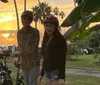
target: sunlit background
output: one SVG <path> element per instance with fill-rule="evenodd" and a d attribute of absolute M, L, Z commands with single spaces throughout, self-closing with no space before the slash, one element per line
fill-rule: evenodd
<path fill-rule="evenodd" d="M 17 31 L 17 23 L 16 14 L 14 6 L 14 4 L 13 0 L 9 0 L 9 1 L 8 3 L 4 3 L 0 2 L 0 45 L 4 45 L 15 44 L 17 45 L 16 35 Z M 73 0 L 39 0 L 42 2 L 46 2 L 50 5 L 48 6 L 54 7 L 58 7 L 59 9 L 60 10 L 64 11 L 66 15 L 67 16 L 74 7 Z M 24 7 L 24 0 L 15 0 L 17 1 L 17 5 L 18 9 L 19 18 L 20 20 L 20 15 L 23 11 Z M 32 6 L 33 7 L 38 4 L 38 0 L 26 0 L 27 5 L 26 8 L 28 10 L 32 10 Z M 38 28 L 40 32 L 41 35 L 43 32 L 43 26 L 40 24 L 38 24 Z M 62 28 L 62 30 L 60 31 L 64 32 L 69 28 Z M 59 19 L 61 25 L 61 23 L 62 23 L 64 19 L 63 20 Z M 21 22 L 22 21 L 18 21 L 20 22 L 20 28 L 22 27 Z M 33 27 L 35 26 L 33 21 L 32 25 Z"/>
<path fill-rule="evenodd" d="M 3 37 L 8 38 L 10 34 L 11 33 L 4 33 L 6 34 L 1 34 Z"/>

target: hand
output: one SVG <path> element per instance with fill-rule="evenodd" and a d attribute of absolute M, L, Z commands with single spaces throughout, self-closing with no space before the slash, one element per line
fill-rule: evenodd
<path fill-rule="evenodd" d="M 41 81 L 43 77 L 40 75 L 37 79 L 37 85 L 41 85 Z"/>
<path fill-rule="evenodd" d="M 20 61 L 15 61 L 14 63 L 15 67 L 20 68 L 21 66 L 19 62 Z"/>
<path fill-rule="evenodd" d="M 59 79 L 59 82 L 58 80 L 59 85 L 64 85 L 65 81 L 64 83 L 64 79 Z"/>

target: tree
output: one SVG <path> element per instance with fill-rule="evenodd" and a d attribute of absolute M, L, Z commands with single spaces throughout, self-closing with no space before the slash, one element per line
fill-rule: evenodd
<path fill-rule="evenodd" d="M 90 47 L 95 48 L 96 47 L 100 47 L 100 29 L 98 30 L 97 30 L 92 33 L 91 34 L 88 38 Z"/>
<path fill-rule="evenodd" d="M 63 19 L 65 15 L 65 14 L 62 10 L 61 13 L 57 7 L 55 7 L 52 12 L 52 7 L 50 6 L 45 2 L 41 2 L 38 0 L 39 4 L 36 6 L 32 7 L 33 17 L 34 15 L 35 26 L 37 29 L 37 23 L 38 21 L 42 23 L 40 24 L 43 24 L 43 22 L 46 16 L 51 15 L 49 14 L 54 13 L 54 16 L 55 14 L 58 18 L 58 15 Z"/>
<path fill-rule="evenodd" d="M 55 7 L 53 10 L 54 15 L 58 16 L 59 15 L 59 11 L 58 7 Z"/>
<path fill-rule="evenodd" d="M 40 6 L 36 6 L 32 8 L 33 12 L 32 10 L 33 14 L 33 18 L 35 19 L 33 19 L 35 23 L 35 27 L 37 28 L 37 24 L 38 20 L 39 19 L 41 15 L 41 11 L 39 7 Z"/>
<path fill-rule="evenodd" d="M 76 2 L 79 6 L 80 2 L 81 4 L 83 0 L 76 0 Z"/>
<path fill-rule="evenodd" d="M 26 0 L 24 0 L 24 12 L 26 9 Z"/>
<path fill-rule="evenodd" d="M 99 22 L 100 20 L 100 7 L 99 3 L 100 5 L 100 0 L 83 0 L 78 6 L 74 8 L 64 21 L 61 25 L 63 27 L 67 27 L 71 26 L 71 28 L 64 34 L 64 38 L 65 36 L 66 40 L 69 39 L 75 39 L 73 38 L 78 37 L 82 39 L 89 35 L 90 34 L 95 30 L 87 27 L 92 23 L 97 22 Z"/>
<path fill-rule="evenodd" d="M 59 14 L 59 17 L 60 15 L 62 20 L 65 16 L 65 14 L 62 10 Z"/>
<path fill-rule="evenodd" d="M 37 22 L 38 20 L 42 23 L 40 24 L 43 24 L 43 22 L 46 16 L 50 14 L 51 12 L 51 6 L 50 6 L 45 2 L 41 2 L 43 3 L 39 3 L 38 6 L 32 7 L 33 14 L 35 23 L 35 27 L 37 27 Z"/>

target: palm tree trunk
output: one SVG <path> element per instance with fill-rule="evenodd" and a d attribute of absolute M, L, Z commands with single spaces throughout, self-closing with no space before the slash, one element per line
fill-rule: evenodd
<path fill-rule="evenodd" d="M 17 21 L 17 25 L 18 31 L 20 27 L 19 26 L 19 20 L 17 7 L 16 0 L 14 0 L 15 9 L 16 13 Z"/>
<path fill-rule="evenodd" d="M 24 0 L 24 11 L 26 11 L 26 0 Z"/>

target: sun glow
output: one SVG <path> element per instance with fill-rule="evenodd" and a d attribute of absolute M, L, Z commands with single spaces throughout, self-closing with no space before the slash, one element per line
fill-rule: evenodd
<path fill-rule="evenodd" d="M 5 15 L 7 16 L 3 15 L 0 19 L 0 22 L 7 22 L 15 19 L 14 18 L 14 17 L 10 15 Z"/>
<path fill-rule="evenodd" d="M 10 34 L 8 33 L 4 33 L 6 34 L 2 34 L 3 37 L 8 38 Z"/>

